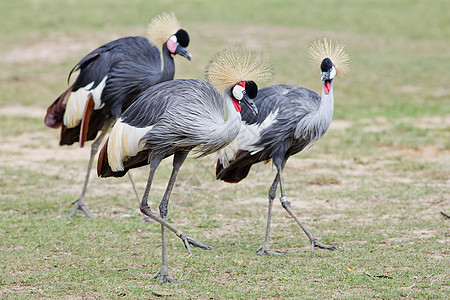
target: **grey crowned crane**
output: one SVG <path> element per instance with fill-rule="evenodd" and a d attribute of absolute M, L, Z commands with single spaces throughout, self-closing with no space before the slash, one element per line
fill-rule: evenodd
<path fill-rule="evenodd" d="M 241 102 L 245 104 L 254 115 L 257 111 L 252 100 L 257 94 L 256 81 L 268 79 L 271 74 L 271 70 L 258 53 L 241 49 L 227 49 L 218 53 L 211 61 L 206 70 L 207 77 L 211 84 L 202 80 L 182 79 L 165 82 L 149 88 L 124 112 L 114 125 L 107 142 L 99 153 L 97 172 L 100 177 L 123 177 L 130 169 L 150 164 L 150 172 L 146 188 L 140 206 L 142 213 L 160 223 L 162 236 L 162 262 L 160 270 L 154 278 L 160 277 L 161 282 L 177 282 L 168 276 L 166 245 L 166 227 L 181 238 L 189 254 L 191 245 L 205 249 L 212 249 L 194 240 L 166 221 L 170 196 L 179 170 L 191 150 L 202 156 L 216 152 L 234 140 L 239 132 L 241 124 Z M 160 216 L 151 211 L 147 201 L 156 169 L 162 160 L 173 155 L 173 170 L 159 208 Z M 223 97 L 219 91 L 223 91 Z"/>
<path fill-rule="evenodd" d="M 60 145 L 71 145 L 78 141 L 83 148 L 85 141 L 96 139 L 91 146 L 91 152 L 86 176 L 80 197 L 72 203 L 77 205 L 70 216 L 74 216 L 79 209 L 88 217 L 94 216 L 86 207 L 84 200 L 94 157 L 98 150 L 100 143 L 111 127 L 113 123 L 141 92 L 158 83 L 173 79 L 175 70 L 173 57 L 178 54 L 191 61 L 191 55 L 186 48 L 189 43 L 189 34 L 181 28 L 180 24 L 174 15 L 166 13 L 153 18 L 148 27 L 148 33 L 149 39 L 139 36 L 121 38 L 110 42 L 92 51 L 77 63 L 70 73 L 69 78 L 74 71 L 80 71 L 75 81 L 66 91 L 61 94 L 47 110 L 45 118 L 45 123 L 48 127 L 57 128 L 61 127 Z M 162 47 L 163 69 L 161 59 L 159 47 Z M 130 180 L 134 183 L 130 174 Z M 99 130 L 101 134 L 97 137 Z"/>
<path fill-rule="evenodd" d="M 228 146 L 220 151 L 216 171 L 217 179 L 227 182 L 236 183 L 246 178 L 252 165 L 259 162 L 272 160 L 277 170 L 275 178 L 269 190 L 269 198 L 268 215 L 265 239 L 262 247 L 256 251 L 260 254 L 280 254 L 270 250 L 269 245 L 272 207 L 278 184 L 280 188 L 281 197 L 280 202 L 287 212 L 292 216 L 309 238 L 313 252 L 315 247 L 331 250 L 337 249 L 333 246 L 328 246 L 321 243 L 311 234 L 291 209 L 290 202 L 287 200 L 283 183 L 283 170 L 289 157 L 312 145 L 324 135 L 328 128 L 332 119 L 334 107 L 333 84 L 335 75 L 345 73 L 348 69 L 349 58 L 339 43 L 329 42 L 325 39 L 313 43 L 309 50 L 312 59 L 316 65 L 320 65 L 323 87 L 321 96 L 306 88 L 289 85 L 275 85 L 261 89 L 254 101 L 260 113 L 256 116 L 250 113 L 245 107 L 242 111 L 242 125 L 238 137 Z"/>

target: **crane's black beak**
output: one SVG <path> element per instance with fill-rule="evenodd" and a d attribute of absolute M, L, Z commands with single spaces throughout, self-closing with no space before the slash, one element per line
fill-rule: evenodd
<path fill-rule="evenodd" d="M 192 57 L 192 56 L 188 50 L 186 49 L 188 48 L 183 47 L 178 45 L 175 51 L 175 55 L 176 54 L 180 55 L 184 57 L 190 61 L 191 61 Z"/>
<path fill-rule="evenodd" d="M 245 93 L 241 101 L 249 108 L 254 115 L 256 115 L 258 114 L 258 110 L 253 100 L 248 97 Z"/>

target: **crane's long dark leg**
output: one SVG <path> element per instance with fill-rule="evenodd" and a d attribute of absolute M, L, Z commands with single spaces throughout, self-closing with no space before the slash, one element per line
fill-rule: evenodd
<path fill-rule="evenodd" d="M 282 253 L 271 251 L 269 247 L 270 241 L 270 236 L 271 216 L 272 212 L 273 202 L 276 196 L 276 191 L 279 179 L 279 175 L 277 171 L 277 174 L 269 190 L 269 196 L 268 214 L 267 221 L 265 238 L 263 244 L 256 252 L 260 255 L 281 255 L 283 256 L 287 253 Z"/>
<path fill-rule="evenodd" d="M 278 185 L 279 177 L 279 173 L 277 170 L 277 173 L 269 191 L 269 195 L 268 196 L 269 200 L 268 213 L 265 238 L 263 245 L 256 251 L 260 255 L 279 255 L 283 256 L 287 254 L 284 252 L 277 252 L 271 251 L 269 247 L 270 241 L 270 236 L 271 216 L 272 212 L 273 202 L 276 196 L 276 190 Z M 286 160 L 281 161 L 281 169 L 284 169 L 285 163 L 286 165 Z"/>
<path fill-rule="evenodd" d="M 163 218 L 157 215 L 152 211 L 148 205 L 148 196 L 154 176 L 155 171 L 158 166 L 164 157 L 164 155 L 151 155 L 150 160 L 150 172 L 146 188 L 140 205 L 140 209 L 143 214 L 147 216 L 156 221 L 162 225 L 162 232 L 164 235 L 163 247 L 165 248 L 165 230 L 164 233 L 163 229 L 167 228 L 176 234 L 180 238 L 181 238 L 189 254 L 191 253 L 190 246 L 191 245 L 207 250 L 211 250 L 211 247 L 203 244 L 191 238 L 181 231 L 174 226 L 169 223 Z M 178 168 L 175 173 L 175 161 L 179 161 L 180 158 L 174 159 L 174 169 L 172 173 L 171 179 L 169 180 L 168 187 L 161 203 L 160 211 L 164 208 L 163 201 L 164 203 L 167 195 L 167 202 L 180 166 L 181 166 L 182 162 Z M 161 274 L 161 270 L 156 276 L 156 277 Z M 168 203 L 166 203 L 166 208 Z M 184 156 L 183 162 L 185 158 Z M 164 248 L 163 251 L 165 252 Z M 166 266 L 167 269 L 167 263 Z"/>
<path fill-rule="evenodd" d="M 282 174 L 283 169 L 281 163 L 280 163 L 275 159 L 273 159 L 275 165 L 276 165 L 279 177 L 280 189 L 281 195 L 280 200 L 283 207 L 294 219 L 305 233 L 308 237 L 311 243 L 311 252 L 314 253 L 314 248 L 316 247 L 329 250 L 334 250 L 337 248 L 334 246 L 328 246 L 321 243 L 315 238 L 298 218 L 291 208 L 290 203 L 287 199 L 286 196 L 284 189 L 283 183 Z"/>
<path fill-rule="evenodd" d="M 87 190 L 87 186 L 89 181 L 90 174 L 92 167 L 94 158 L 97 152 L 102 141 L 114 123 L 114 119 L 111 119 L 102 129 L 100 136 L 97 138 L 91 146 L 91 152 L 85 179 L 81 195 L 75 200 L 71 203 L 76 205 L 69 218 L 71 218 L 76 214 L 79 209 L 84 213 L 86 217 L 92 218 L 94 216 L 87 207 L 84 202 L 85 195 Z M 140 204 L 140 199 L 138 193 L 134 180 L 130 172 L 127 172 L 134 191 L 137 199 Z"/>
<path fill-rule="evenodd" d="M 100 145 L 103 139 L 108 132 L 111 127 L 113 123 L 113 118 L 102 129 L 100 136 L 97 138 L 91 146 L 91 152 L 85 179 L 81 195 L 77 199 L 72 202 L 72 204 L 75 204 L 75 207 L 69 218 L 71 218 L 75 215 L 78 210 L 80 210 L 84 213 L 86 217 L 91 218 L 95 216 L 89 211 L 84 202 L 85 195 L 86 193 L 93 162 L 95 155 L 98 151 Z"/>
<path fill-rule="evenodd" d="M 168 211 L 168 204 L 173 187 L 179 170 L 181 166 L 184 162 L 189 152 L 176 152 L 173 159 L 173 168 L 172 173 L 170 178 L 164 195 L 159 207 L 160 213 L 160 217 L 165 221 Z M 162 263 L 160 271 L 154 276 L 155 280 L 159 275 L 161 283 L 170 282 L 178 283 L 179 281 L 168 276 L 168 271 L 167 260 L 166 237 L 166 229 L 164 225 L 161 225 L 162 243 Z"/>

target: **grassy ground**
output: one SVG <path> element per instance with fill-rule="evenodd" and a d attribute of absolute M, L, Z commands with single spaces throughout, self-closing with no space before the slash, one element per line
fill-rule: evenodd
<path fill-rule="evenodd" d="M 17 299 L 154 298 L 165 294 L 174 299 L 376 298 L 445 299 L 449 293 L 449 222 L 439 212 L 450 213 L 450 86 L 447 74 L 450 66 L 450 14 L 445 1 L 209 1 L 67 1 L 0 1 L 0 286 L 0 298 Z M 86 202 L 97 218 L 67 218 L 72 209 L 70 202 L 79 196 L 89 153 L 89 148 L 58 147 L 58 131 L 43 126 L 44 109 L 66 88 L 67 73 L 82 56 L 97 46 L 121 36 L 145 34 L 145 25 L 155 14 L 173 9 L 191 36 L 192 63 L 176 57 L 176 78 L 203 78 L 204 66 L 218 49 L 236 44 L 263 50 L 272 60 L 276 76 L 273 82 L 301 85 L 318 91 L 321 85 L 318 69 L 308 64 L 307 47 L 312 40 L 325 36 L 343 42 L 352 60 L 352 73 L 335 81 L 335 118 L 327 134 L 311 150 L 290 158 L 285 171 L 286 190 L 294 210 L 321 241 L 339 247 L 333 252 L 317 250 L 311 255 L 306 237 L 277 202 L 273 217 L 272 248 L 288 252 L 285 257 L 262 257 L 255 254 L 264 237 L 268 188 L 275 174 L 271 165 L 256 165 L 247 179 L 236 186 L 215 181 L 213 158 L 189 159 L 181 170 L 169 207 L 171 222 L 194 238 L 214 247 L 211 251 L 194 250 L 189 257 L 181 243 L 172 233 L 168 235 L 169 273 L 186 284 L 161 284 L 151 278 L 160 266 L 160 227 L 154 223 L 144 223 L 127 179 L 92 179 Z M 151 196 L 152 208 L 156 210 L 171 170 L 171 162 L 167 159 L 158 170 Z M 145 167 L 134 172 L 142 192 L 149 172 Z"/>

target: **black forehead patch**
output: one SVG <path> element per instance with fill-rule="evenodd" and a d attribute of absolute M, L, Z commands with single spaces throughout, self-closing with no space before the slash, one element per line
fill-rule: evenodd
<path fill-rule="evenodd" d="M 322 61 L 321 66 L 321 71 L 323 72 L 327 72 L 331 70 L 329 69 L 331 69 L 333 65 L 331 60 L 328 58 L 326 58 Z"/>
<path fill-rule="evenodd" d="M 187 47 L 189 44 L 189 36 L 187 32 L 185 30 L 181 29 L 179 30 L 178 30 L 176 34 L 175 34 L 177 38 L 177 42 L 178 42 L 180 46 L 185 47 Z"/>
<path fill-rule="evenodd" d="M 258 92 L 258 88 L 256 83 L 252 81 L 247 81 L 245 85 L 245 89 L 247 94 L 250 99 L 252 99 L 256 97 Z"/>

